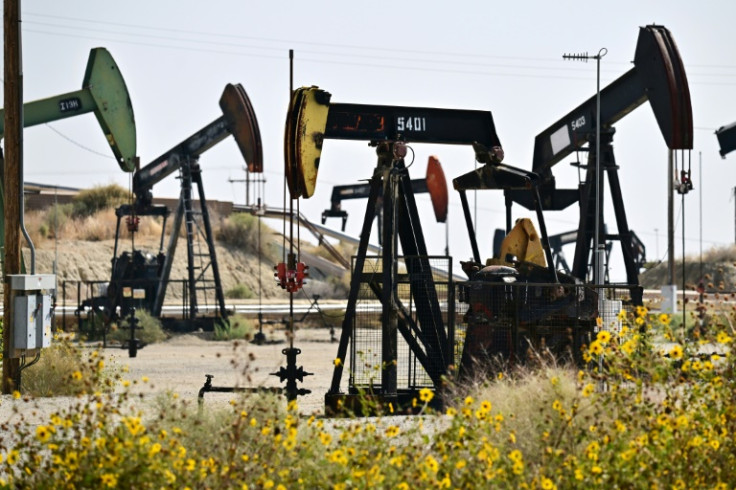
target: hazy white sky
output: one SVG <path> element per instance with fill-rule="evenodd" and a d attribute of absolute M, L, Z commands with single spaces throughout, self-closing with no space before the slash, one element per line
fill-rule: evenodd
<path fill-rule="evenodd" d="M 267 205 L 283 206 L 283 129 L 289 89 L 288 49 L 295 49 L 295 85 L 318 85 L 334 94 L 332 101 L 491 110 L 508 164 L 531 169 L 534 136 L 596 92 L 595 63 L 563 61 L 562 53 L 609 49 L 600 69 L 603 87 L 631 68 L 639 27 L 653 22 L 670 28 L 685 63 L 693 102 L 695 149 L 692 155 L 694 190 L 685 199 L 686 253 L 697 254 L 699 247 L 699 201 L 702 188 L 703 248 L 732 244 L 734 239 L 735 154 L 721 160 L 714 130 L 736 120 L 736 32 L 733 28 L 736 6 L 733 2 L 653 1 L 584 2 L 376 1 L 372 2 L 132 1 L 124 2 L 27 0 L 22 3 L 24 91 L 28 101 L 79 89 L 90 48 L 103 45 L 112 53 L 126 81 L 135 112 L 140 160 L 146 163 L 219 116 L 218 101 L 226 82 L 242 82 L 254 106 L 263 138 Z M 666 257 L 667 150 L 648 103 L 617 123 L 614 144 L 630 226 L 645 242 L 649 260 Z M 127 187 L 129 177 L 118 169 L 93 115 L 88 115 L 28 129 L 25 133 L 25 174 L 28 181 L 80 187 L 117 182 Z M 314 221 L 328 205 L 332 186 L 369 178 L 375 163 L 374 150 L 361 143 L 329 141 L 325 144 L 316 195 L 300 204 L 303 212 Z M 228 183 L 228 178 L 243 179 L 242 159 L 230 138 L 201 158 L 208 199 L 244 201 L 244 185 Z M 430 153 L 439 156 L 449 180 L 474 167 L 471 148 L 413 144 L 417 159 L 411 177 L 422 177 Z M 481 256 L 490 256 L 493 230 L 504 226 L 502 193 L 488 192 L 477 195 Z M 457 194 L 450 192 L 450 251 L 456 262 L 471 255 Z M 428 196 L 418 198 L 431 253 L 442 253 L 445 245 L 445 226 L 433 223 Z M 577 207 L 567 212 L 546 214 L 550 234 L 577 228 Z M 577 185 L 577 172 L 568 165 L 570 158 L 554 167 L 559 188 Z M 366 202 L 345 202 L 349 214 L 348 233 L 358 234 Z M 156 196 L 178 196 L 178 182 L 173 176 L 153 189 Z M 681 256 L 682 222 L 678 219 L 676 255 Z M 613 278 L 625 278 L 621 262 L 613 264 Z M 608 226 L 615 227 L 612 211 L 607 207 Z M 515 217 L 530 215 L 516 205 Z M 703 178 L 697 172 L 701 153 Z"/>

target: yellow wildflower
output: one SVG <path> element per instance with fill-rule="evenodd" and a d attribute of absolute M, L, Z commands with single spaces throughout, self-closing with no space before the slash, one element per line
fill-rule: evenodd
<path fill-rule="evenodd" d="M 7 456 L 7 462 L 10 466 L 16 464 L 20 456 L 19 451 L 14 449 L 9 452 Z"/>
<path fill-rule="evenodd" d="M 598 341 L 603 345 L 607 344 L 610 341 L 611 337 L 611 333 L 605 330 L 603 330 L 597 333 L 597 341 Z"/>
<path fill-rule="evenodd" d="M 541 488 L 545 490 L 554 490 L 557 488 L 553 481 L 551 479 L 544 477 L 542 477 L 541 482 Z"/>
<path fill-rule="evenodd" d="M 422 388 L 419 392 L 419 396 L 421 401 L 425 403 L 429 403 L 433 398 L 434 397 L 434 393 L 431 389 L 427 388 Z"/>
<path fill-rule="evenodd" d="M 328 454 L 328 461 L 339 464 L 343 466 L 347 465 L 348 459 L 344 452 L 340 449 L 337 449 Z"/>
<path fill-rule="evenodd" d="M 518 450 L 514 450 L 509 453 L 509 459 L 510 459 L 514 462 L 519 462 L 523 460 L 523 457 L 521 452 L 517 449 Z"/>
<path fill-rule="evenodd" d="M 328 446 L 332 441 L 332 436 L 329 434 L 325 432 L 320 432 L 319 437 L 321 442 L 324 446 Z"/>
<path fill-rule="evenodd" d="M 51 436 L 51 431 L 48 427 L 41 425 L 36 428 L 36 437 L 40 442 L 44 443 L 48 441 Z"/>
<path fill-rule="evenodd" d="M 154 456 L 160 452 L 162 448 L 160 443 L 154 443 L 149 450 L 148 454 L 149 458 L 153 457 Z"/>
<path fill-rule="evenodd" d="M 670 349 L 669 353 L 669 357 L 673 359 L 681 359 L 683 355 L 683 351 L 682 347 L 678 344 L 676 344 Z"/>
<path fill-rule="evenodd" d="M 621 349 L 625 354 L 630 355 L 634 352 L 635 348 L 635 342 L 633 339 L 629 339 L 621 345 Z"/>
<path fill-rule="evenodd" d="M 591 344 L 589 348 L 589 353 L 595 355 L 599 355 L 603 353 L 603 346 L 601 342 L 597 340 L 596 340 L 591 343 Z"/>
<path fill-rule="evenodd" d="M 594 389 L 594 388 L 593 384 L 589 383 L 584 386 L 582 393 L 583 397 L 587 397 L 591 395 L 593 393 Z"/>
<path fill-rule="evenodd" d="M 101 481 L 103 485 L 107 487 L 112 488 L 116 487 L 118 482 L 117 479 L 116 475 L 111 473 L 106 473 L 101 476 Z"/>
<path fill-rule="evenodd" d="M 732 338 L 724 331 L 720 331 L 717 335 L 716 339 L 718 343 L 725 344 L 726 344 L 732 341 Z"/>

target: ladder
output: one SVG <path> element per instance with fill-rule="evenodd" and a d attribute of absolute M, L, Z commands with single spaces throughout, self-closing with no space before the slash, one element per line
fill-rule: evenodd
<path fill-rule="evenodd" d="M 212 229 L 201 177 L 201 169 L 196 158 L 188 158 L 180 167 L 181 192 L 178 212 L 183 214 L 187 244 L 188 278 L 188 289 L 190 317 L 196 318 L 200 304 L 206 307 L 215 302 L 217 315 L 223 318 L 227 317 L 214 244 Z M 193 185 L 195 185 L 199 199 L 199 208 L 195 208 L 192 201 Z M 171 233 L 178 233 L 178 229 L 174 229 Z M 169 253 L 174 254 L 172 249 Z"/>

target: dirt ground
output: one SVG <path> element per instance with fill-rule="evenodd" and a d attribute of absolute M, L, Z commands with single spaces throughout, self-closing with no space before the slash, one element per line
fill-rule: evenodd
<path fill-rule="evenodd" d="M 36 273 L 52 273 L 54 260 L 57 260 L 57 279 L 60 289 L 64 281 L 70 281 L 66 288 L 67 300 L 76 302 L 76 281 L 106 281 L 110 279 L 111 271 L 111 261 L 114 249 L 114 240 L 89 241 L 67 240 L 59 240 L 58 249 L 54 249 L 54 242 L 46 240 L 38 245 L 36 256 Z M 226 291 L 239 284 L 245 285 L 257 294 L 259 286 L 258 277 L 260 269 L 263 299 L 284 297 L 284 293 L 273 280 L 272 264 L 266 263 L 259 264 L 256 256 L 243 253 L 237 249 L 216 244 L 217 257 L 223 288 Z M 175 254 L 170 279 L 175 280 L 187 278 L 187 264 L 186 247 L 180 244 Z M 151 237 L 143 237 L 135 244 L 138 249 L 156 254 L 158 248 L 158 240 Z M 176 287 L 167 292 L 167 299 L 180 297 L 180 292 Z M 118 254 L 130 249 L 130 242 L 119 244 Z M 59 292 L 59 302 L 63 294 Z M 27 250 L 23 253 L 28 256 Z"/>
<path fill-rule="evenodd" d="M 204 340 L 197 335 L 189 334 L 174 337 L 163 343 L 151 345 L 139 350 L 136 358 L 129 358 L 127 350 L 119 349 L 106 349 L 106 353 L 116 366 L 128 366 L 129 371 L 126 376 L 131 380 L 149 377 L 149 383 L 139 385 L 141 391 L 151 393 L 177 392 L 180 397 L 195 400 L 206 379 L 205 374 L 214 375 L 212 382 L 213 386 L 284 387 L 278 377 L 268 374 L 279 371 L 280 366 L 286 366 L 286 357 L 281 351 L 289 346 L 281 329 L 267 335 L 268 340 L 275 342 L 259 345 L 243 341 L 237 342 Z M 333 361 L 337 352 L 337 343 L 331 343 L 329 329 L 306 329 L 297 331 L 294 346 L 302 350 L 297 359 L 297 365 L 314 374 L 306 377 L 299 387 L 311 390 L 310 394 L 299 398 L 299 406 L 304 413 L 323 413 L 324 397 L 330 385 L 333 368 Z M 214 403 L 230 400 L 234 395 L 225 393 L 205 393 L 205 404 Z"/>
<path fill-rule="evenodd" d="M 267 333 L 268 340 L 279 341 L 258 346 L 241 340 L 235 348 L 233 343 L 205 340 L 204 334 L 177 335 L 162 343 L 149 345 L 138 351 L 137 357 L 129 359 L 127 350 L 111 347 L 104 349 L 107 365 L 113 369 L 128 367 L 125 378 L 139 383 L 132 385 L 133 393 L 146 393 L 145 399 L 152 400 L 160 393 L 175 392 L 183 399 L 191 399 L 194 403 L 208 373 L 213 375 L 213 386 L 284 387 L 277 377 L 269 375 L 287 364 L 282 350 L 288 346 L 283 328 Z M 114 240 L 89 241 L 61 240 L 56 244 L 50 239 L 37 244 L 36 273 L 49 273 L 53 272 L 53 261 L 57 260 L 59 287 L 65 281 L 109 280 Z M 311 394 L 299 398 L 299 404 L 303 413 L 323 413 L 324 396 L 330 384 L 337 344 L 330 341 L 330 329 L 309 328 L 297 331 L 294 346 L 302 350 L 296 362 L 314 375 L 306 377 L 299 387 L 311 390 Z M 242 283 L 257 294 L 259 287 L 258 275 L 261 274 L 262 297 L 265 302 L 288 302 L 288 294 L 278 287 L 273 277 L 272 264 L 259 263 L 258 258 L 234 248 L 217 244 L 217 255 L 224 291 Z M 61 397 L 28 401 L 14 399 L 9 395 L 1 395 L 0 400 L 0 424 L 18 416 L 14 411 L 19 410 L 38 423 L 45 421 L 50 413 L 74 402 L 72 398 Z M 186 248 L 182 245 L 176 250 L 171 279 L 186 278 Z M 304 290 L 307 295 L 318 294 L 328 298 L 331 287 L 325 282 L 311 280 Z M 226 403 L 235 395 L 224 393 L 206 393 L 205 406 Z M 158 240 L 148 237 L 137 241 L 137 248 L 156 251 Z M 76 304 L 76 283 L 69 283 L 66 291 L 70 304 Z M 322 266 L 326 275 L 335 274 L 334 265 L 325 261 Z M 170 294 L 176 302 L 177 291 L 168 291 L 167 302 Z M 127 244 L 121 244 L 121 250 L 126 249 Z M 342 385 L 347 387 L 347 375 Z M 139 382 L 144 376 L 148 383 Z"/>
<path fill-rule="evenodd" d="M 243 341 L 237 342 L 204 340 L 201 334 L 187 334 L 175 336 L 164 342 L 146 346 L 138 351 L 136 358 L 130 358 L 127 349 L 113 347 L 103 348 L 107 370 L 128 370 L 122 377 L 132 382 L 130 389 L 132 394 L 143 394 L 143 407 L 151 406 L 151 415 L 155 413 L 156 400 L 159 395 L 176 393 L 180 399 L 196 403 L 207 374 L 213 375 L 212 386 L 271 387 L 284 387 L 277 377 L 268 375 L 287 363 L 281 349 L 288 348 L 283 329 L 267 333 L 267 340 L 278 342 L 256 345 Z M 306 377 L 299 387 L 311 390 L 310 394 L 297 398 L 302 414 L 324 414 L 324 396 L 331 382 L 334 358 L 337 352 L 337 343 L 331 343 L 329 329 L 305 329 L 297 331 L 294 346 L 302 350 L 297 359 L 297 365 L 314 374 Z M 39 424 L 47 422 L 51 414 L 76 402 L 75 398 L 63 397 L 28 399 L 24 397 L 17 400 L 10 395 L 1 395 L 0 400 L 0 425 L 17 419 L 22 412 L 28 424 Z M 222 406 L 238 395 L 230 393 L 211 393 L 204 394 L 204 408 Z M 343 390 L 347 385 L 347 376 L 343 376 Z M 90 343 L 89 350 L 97 348 Z"/>

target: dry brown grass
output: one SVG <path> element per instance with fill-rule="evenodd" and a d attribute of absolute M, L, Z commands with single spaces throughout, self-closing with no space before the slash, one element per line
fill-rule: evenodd
<path fill-rule="evenodd" d="M 555 414 L 553 405 L 556 400 L 568 408 L 577 403 L 580 416 L 589 420 L 596 414 L 590 413 L 588 400 L 582 399 L 576 386 L 576 371 L 572 366 L 559 365 L 546 358 L 539 357 L 530 366 L 518 366 L 510 370 L 500 370 L 494 379 L 488 380 L 481 368 L 474 379 L 459 386 L 456 396 L 458 406 L 463 406 L 463 393 L 471 392 L 479 400 L 488 400 L 492 402 L 494 411 L 503 414 L 506 418 L 507 427 L 515 434 L 518 446 L 527 451 L 540 451 L 540 444 L 544 443 L 538 436 L 540 430 Z"/>
<path fill-rule="evenodd" d="M 331 246 L 341 255 L 347 259 L 350 260 L 357 250 L 357 246 L 346 242 L 340 242 Z M 324 246 L 318 245 L 311 245 L 306 248 L 308 252 L 331 261 L 335 260 L 331 253 Z"/>
<path fill-rule="evenodd" d="M 56 224 L 53 222 L 53 207 L 46 210 L 28 212 L 25 217 L 26 227 L 32 240 L 37 244 L 46 240 L 53 240 L 55 236 L 61 239 L 89 241 L 100 241 L 110 239 L 114 239 L 117 221 L 114 209 L 110 208 L 100 211 L 91 216 L 74 218 L 59 213 Z M 162 229 L 162 221 L 156 217 L 144 216 L 140 221 L 137 236 L 142 237 L 159 237 Z M 130 235 L 125 228 L 124 220 L 121 224 L 121 238 L 126 238 Z"/>
<path fill-rule="evenodd" d="M 709 263 L 736 262 L 736 245 L 727 245 L 729 246 L 715 247 L 705 251 L 703 255 L 703 261 Z M 688 260 L 695 261 L 699 260 L 699 256 L 688 257 Z"/>

